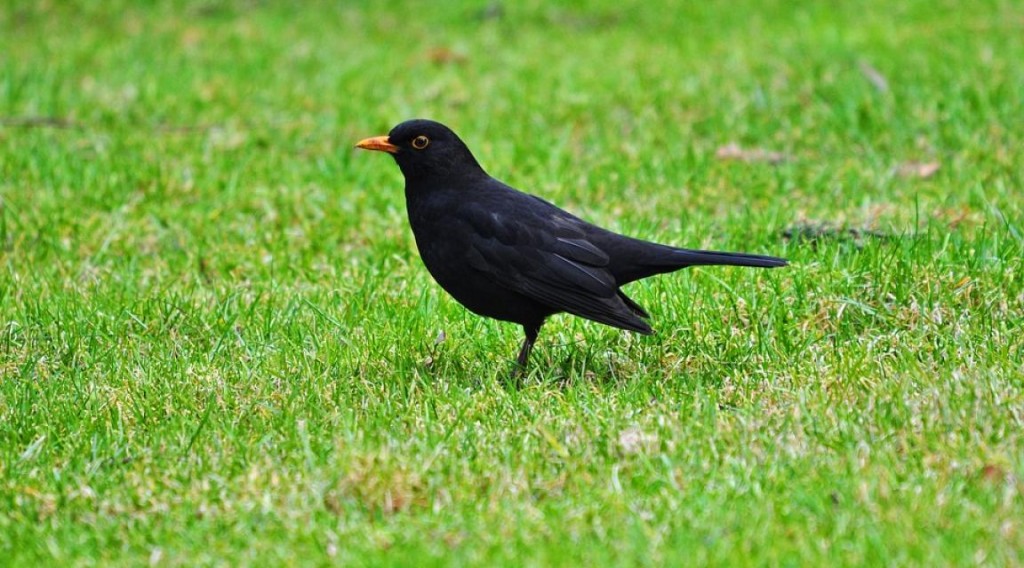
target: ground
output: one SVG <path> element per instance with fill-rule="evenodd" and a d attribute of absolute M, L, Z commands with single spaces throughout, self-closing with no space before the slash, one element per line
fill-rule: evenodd
<path fill-rule="evenodd" d="M 172 2 L 10 2 L 0 9 L 0 555 L 8 565 L 476 564 L 481 565 L 1018 565 L 1024 562 L 1024 287 L 1022 283 L 1024 144 L 1024 6 L 1014 1 L 701 2 L 461 3 L 394 2 L 381 3 Z M 662 243 L 786 256 L 793 265 L 781 270 L 704 267 L 633 284 L 627 292 L 650 311 L 657 335 L 645 338 L 559 315 L 545 327 L 521 387 L 507 381 L 521 333 L 517 327 L 472 316 L 444 294 L 421 266 L 405 217 L 401 175 L 388 156 L 352 150 L 353 143 L 413 116 L 440 119 L 461 134 L 491 174 L 606 227 Z"/>

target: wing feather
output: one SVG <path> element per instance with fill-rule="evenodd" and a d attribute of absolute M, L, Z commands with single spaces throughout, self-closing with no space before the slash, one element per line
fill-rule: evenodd
<path fill-rule="evenodd" d="M 495 282 L 559 311 L 563 311 L 610 325 L 643 333 L 652 333 L 651 327 L 640 318 L 646 315 L 633 301 L 624 298 L 613 275 L 608 268 L 609 255 L 587 239 L 584 232 L 571 221 L 575 219 L 543 220 L 528 216 L 517 217 L 506 213 L 497 213 L 492 210 L 484 214 L 472 212 L 460 218 L 471 220 L 476 238 L 472 239 L 468 256 L 470 266 L 492 277 Z"/>

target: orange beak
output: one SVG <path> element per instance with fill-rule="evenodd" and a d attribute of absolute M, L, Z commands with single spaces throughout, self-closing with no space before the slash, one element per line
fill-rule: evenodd
<path fill-rule="evenodd" d="M 360 141 L 356 144 L 356 147 L 362 149 L 376 151 L 381 151 L 393 154 L 398 153 L 399 147 L 390 143 L 388 136 L 377 136 L 375 137 L 367 138 Z"/>

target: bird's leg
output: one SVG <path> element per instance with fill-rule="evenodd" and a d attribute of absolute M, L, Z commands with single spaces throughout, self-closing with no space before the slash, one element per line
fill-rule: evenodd
<path fill-rule="evenodd" d="M 517 358 L 517 364 L 513 371 L 513 379 L 519 380 L 520 376 L 525 370 L 531 351 L 539 333 L 540 325 L 524 325 L 523 328 L 525 333 L 525 337 Z"/>
<path fill-rule="evenodd" d="M 525 368 L 534 343 L 536 340 L 539 332 L 540 326 L 524 326 L 525 337 L 517 359 L 518 366 Z"/>

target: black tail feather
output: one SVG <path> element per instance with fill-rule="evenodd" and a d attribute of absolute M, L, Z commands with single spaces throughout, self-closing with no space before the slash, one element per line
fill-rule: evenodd
<path fill-rule="evenodd" d="M 789 262 L 785 259 L 771 256 L 737 253 L 682 249 L 676 249 L 669 255 L 664 260 L 678 268 L 682 268 L 690 266 L 718 265 L 770 268 L 787 266 Z"/>
<path fill-rule="evenodd" d="M 781 258 L 762 255 L 677 248 L 658 244 L 632 240 L 624 242 L 630 245 L 621 248 L 613 257 L 616 262 L 612 269 L 617 281 L 621 285 L 654 275 L 670 272 L 693 266 L 725 265 L 747 267 L 773 268 L 787 266 L 788 260 Z"/>

